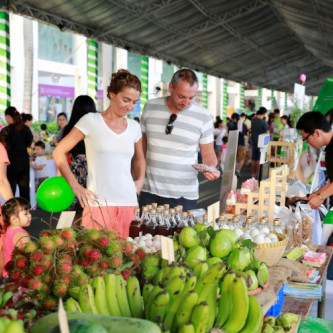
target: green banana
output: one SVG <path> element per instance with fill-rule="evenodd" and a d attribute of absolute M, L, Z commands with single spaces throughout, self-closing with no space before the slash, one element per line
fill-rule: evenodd
<path fill-rule="evenodd" d="M 163 279 L 164 269 L 166 268 L 163 268 L 160 270 L 154 275 L 153 280 L 153 284 L 156 285 L 162 283 Z"/>
<path fill-rule="evenodd" d="M 264 318 L 264 324 L 268 324 L 272 326 L 272 327 L 275 326 L 276 320 L 277 319 L 273 316 L 268 316 Z"/>
<path fill-rule="evenodd" d="M 172 272 L 173 266 L 169 265 L 168 265 L 164 267 L 159 271 L 162 271 L 163 273 L 162 281 L 164 281 L 171 272 Z"/>
<path fill-rule="evenodd" d="M 279 315 L 276 321 L 277 325 L 281 326 L 287 331 L 291 329 L 291 325 L 294 323 L 298 322 L 299 318 L 296 314 L 292 313 L 284 313 Z"/>
<path fill-rule="evenodd" d="M 89 313 L 98 314 L 98 313 L 95 302 L 93 290 L 91 285 L 89 284 L 84 284 L 80 286 L 79 299 L 79 303 L 81 310 L 85 313 Z"/>
<path fill-rule="evenodd" d="M 224 263 L 223 262 L 215 264 L 208 269 L 200 278 L 198 282 L 201 284 L 205 284 L 216 283 L 223 275 L 226 269 L 226 267 Z"/>
<path fill-rule="evenodd" d="M 177 332 L 178 333 L 195 333 L 195 329 L 192 323 L 191 322 L 187 322 L 179 328 Z"/>
<path fill-rule="evenodd" d="M 285 331 L 283 327 L 281 326 L 275 326 L 273 327 L 274 333 L 284 333 Z"/>
<path fill-rule="evenodd" d="M 178 309 L 179 308 L 183 298 L 183 293 L 180 294 L 174 298 L 173 298 L 172 302 L 170 299 L 170 304 L 169 309 L 167 313 L 164 321 L 169 330 L 171 330 L 173 325 L 174 319 L 177 313 Z"/>
<path fill-rule="evenodd" d="M 148 319 L 150 318 L 151 310 L 152 305 L 154 300 L 156 296 L 159 292 L 163 291 L 163 290 L 160 286 L 156 285 L 158 286 L 154 286 L 154 287 L 150 293 L 148 299 L 147 303 L 144 304 L 145 318 Z"/>
<path fill-rule="evenodd" d="M 6 328 L 5 333 L 24 333 L 24 328 L 23 321 L 21 320 L 12 320 L 8 325 Z"/>
<path fill-rule="evenodd" d="M 199 280 L 202 275 L 209 269 L 209 265 L 205 261 L 201 261 L 196 264 L 193 270 L 194 273 L 198 280 Z"/>
<path fill-rule="evenodd" d="M 98 314 L 105 315 L 110 315 L 110 313 L 107 306 L 106 299 L 106 292 L 105 283 L 104 279 L 100 276 L 97 276 L 92 279 L 91 284 L 94 292 L 95 302 L 98 313 Z"/>
<path fill-rule="evenodd" d="M 137 318 L 142 318 L 144 317 L 143 312 L 143 304 L 141 294 L 140 285 L 139 281 L 136 276 L 131 276 L 127 281 L 127 292 L 130 309 L 131 309 L 132 317 Z"/>
<path fill-rule="evenodd" d="M 74 286 L 76 287 L 72 287 L 68 289 L 68 292 L 70 296 L 76 300 L 80 299 L 79 298 L 79 294 L 80 288 L 79 286 Z"/>
<path fill-rule="evenodd" d="M 165 285 L 171 280 L 176 277 L 182 276 L 185 277 L 186 275 L 186 271 L 185 267 L 181 266 L 179 264 L 177 265 L 172 266 L 172 269 L 170 273 L 163 278 L 163 284 Z"/>
<path fill-rule="evenodd" d="M 154 285 L 152 284 L 144 284 L 142 293 L 143 301 L 144 306 L 146 307 L 148 303 L 149 296 L 154 287 Z"/>
<path fill-rule="evenodd" d="M 186 277 L 186 281 L 184 287 L 182 291 L 182 293 L 189 291 L 195 288 L 197 281 L 197 277 L 190 271 L 188 271 Z"/>
<path fill-rule="evenodd" d="M 127 296 L 126 283 L 126 282 L 121 274 L 117 275 L 116 276 L 116 294 L 119 307 L 122 316 L 125 317 L 132 317 L 131 312 Z"/>
<path fill-rule="evenodd" d="M 81 308 L 79 304 L 74 298 L 70 297 L 71 298 L 68 298 L 64 304 L 64 309 L 68 312 L 82 312 Z"/>
<path fill-rule="evenodd" d="M 232 306 L 229 317 L 223 327 L 226 333 L 239 332 L 244 326 L 248 315 L 249 307 L 249 301 L 246 284 L 245 280 L 241 277 L 235 277 L 230 286 L 231 302 Z"/>
<path fill-rule="evenodd" d="M 234 279 L 236 277 L 235 273 L 226 273 L 220 285 L 221 295 L 219 301 L 219 307 L 216 319 L 216 325 L 214 325 L 218 328 L 222 328 L 224 324 L 227 320 L 229 316 L 231 309 L 230 289 L 231 283 Z"/>
<path fill-rule="evenodd" d="M 257 276 L 259 284 L 262 287 L 264 287 L 264 285 L 268 279 L 269 275 L 269 271 L 267 265 L 264 263 L 257 260 L 256 259 L 253 263 L 252 261 L 251 267 L 255 269 L 257 273 Z"/>
<path fill-rule="evenodd" d="M 107 274 L 104 279 L 105 283 L 106 298 L 106 302 L 109 313 L 113 316 L 121 316 L 121 312 L 117 301 L 116 290 L 116 278 L 115 274 Z"/>
<path fill-rule="evenodd" d="M 209 312 L 207 323 L 207 329 L 210 330 L 214 325 L 215 320 L 216 316 L 217 304 L 217 295 L 218 283 L 213 283 L 215 284 L 207 285 L 206 288 L 208 291 L 206 298 L 206 303 L 208 304 Z"/>
<path fill-rule="evenodd" d="M 13 292 L 12 291 L 8 291 L 6 292 L 2 295 L 1 306 L 2 307 L 4 307 L 9 300 L 10 299 L 12 298 L 13 294 Z"/>
<path fill-rule="evenodd" d="M 171 302 L 173 302 L 174 298 L 181 293 L 184 287 L 185 278 L 181 275 L 182 276 L 176 276 L 174 277 L 166 283 L 165 288 L 169 293 Z"/>
<path fill-rule="evenodd" d="M 175 331 L 185 324 L 187 322 L 190 320 L 192 311 L 198 300 L 198 296 L 196 292 L 193 290 L 189 290 L 182 298 L 182 300 L 177 312 L 177 313 L 174 319 L 172 330 Z"/>
<path fill-rule="evenodd" d="M 194 308 L 191 315 L 191 321 L 195 329 L 195 333 L 205 333 L 207 329 L 207 323 L 209 312 L 208 304 L 206 302 L 202 302 L 198 304 L 197 304 Z"/>
<path fill-rule="evenodd" d="M 254 296 L 250 295 L 249 296 L 249 308 L 248 315 L 246 321 L 245 326 L 242 328 L 241 333 L 251 333 L 259 331 L 261 332 L 261 329 L 263 325 L 263 315 L 262 310 L 260 305 Z"/>
<path fill-rule="evenodd" d="M 5 332 L 8 326 L 11 322 L 11 320 L 7 317 L 1 317 L 0 320 L 2 327 L 3 325 L 4 331 Z"/>
<path fill-rule="evenodd" d="M 270 325 L 268 324 L 264 324 L 262 327 L 262 333 L 272 333 L 274 332 L 274 328 Z"/>
<path fill-rule="evenodd" d="M 150 320 L 159 324 L 161 324 L 162 323 L 167 312 L 168 311 L 170 298 L 169 293 L 165 290 L 161 290 L 155 297 L 152 304 L 150 311 Z"/>

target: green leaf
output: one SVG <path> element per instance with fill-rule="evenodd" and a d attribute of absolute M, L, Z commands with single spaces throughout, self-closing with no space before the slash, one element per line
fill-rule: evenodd
<path fill-rule="evenodd" d="M 214 227 L 209 226 L 211 227 L 209 227 L 206 229 L 210 237 L 211 238 L 215 236 L 216 232 L 213 228 Z"/>
<path fill-rule="evenodd" d="M 258 245 L 249 239 L 245 239 L 247 240 L 243 240 L 241 243 L 242 247 L 247 247 L 249 249 L 253 249 L 257 247 L 257 246 Z"/>

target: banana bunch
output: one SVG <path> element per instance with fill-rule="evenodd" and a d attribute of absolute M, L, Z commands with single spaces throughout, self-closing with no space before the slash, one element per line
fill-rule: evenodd
<path fill-rule="evenodd" d="M 11 320 L 7 317 L 1 317 L 0 320 L 0 333 L 24 333 L 24 325 L 22 320 Z"/>
<path fill-rule="evenodd" d="M 218 309 L 214 327 L 223 329 L 227 333 L 233 333 L 238 332 L 247 333 L 251 333 L 260 331 L 263 324 L 263 314 L 260 305 L 254 296 L 248 295 L 247 286 L 245 279 L 234 272 L 227 272 L 224 276 L 220 285 L 221 296 L 219 300 Z"/>
<path fill-rule="evenodd" d="M 268 268 L 266 264 L 257 260 L 254 260 L 251 264 L 251 268 L 255 273 L 256 271 L 257 278 L 260 286 L 264 288 L 264 286 L 267 280 L 268 280 L 269 274 Z"/>
<path fill-rule="evenodd" d="M 129 317 L 143 318 L 143 304 L 139 282 L 139 281 L 135 276 L 131 277 L 126 281 L 121 275 L 107 274 L 104 278 L 97 276 L 92 279 L 91 284 L 83 284 L 80 288 L 74 287 L 69 290 L 71 297 L 67 299 L 64 305 L 66 311 L 81 312 L 105 315 Z"/>
<path fill-rule="evenodd" d="M 281 314 L 276 318 L 272 316 L 269 316 L 264 319 L 264 324 L 262 328 L 262 332 L 269 333 L 274 332 L 279 332 L 283 333 L 286 331 L 290 331 L 293 323 L 297 323 L 299 319 L 299 318 L 296 314 L 292 313 L 284 313 L 282 314 Z"/>

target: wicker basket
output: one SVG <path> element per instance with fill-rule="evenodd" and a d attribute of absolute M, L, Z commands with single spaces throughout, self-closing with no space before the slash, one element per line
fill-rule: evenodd
<path fill-rule="evenodd" d="M 285 250 L 287 243 L 287 238 L 285 235 L 278 233 L 274 232 L 277 236 L 279 240 L 278 242 L 272 243 L 265 243 L 257 244 L 257 246 L 255 249 L 255 254 L 258 260 L 259 260 L 265 263 L 269 266 L 272 266 L 276 264 L 282 256 Z"/>

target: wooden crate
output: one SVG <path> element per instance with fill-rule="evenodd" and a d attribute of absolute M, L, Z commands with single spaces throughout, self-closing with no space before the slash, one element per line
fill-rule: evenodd
<path fill-rule="evenodd" d="M 283 164 L 288 165 L 289 169 L 289 173 L 288 180 L 290 181 L 293 177 L 294 166 L 295 158 L 295 144 L 291 142 L 277 141 L 270 141 L 268 146 L 267 155 L 267 161 L 274 163 L 275 167 Z M 278 150 L 280 150 L 280 154 L 276 154 Z M 274 154 L 272 154 L 272 149 L 273 147 Z M 285 155 L 284 157 L 282 153 L 281 154 L 282 151 Z"/>

